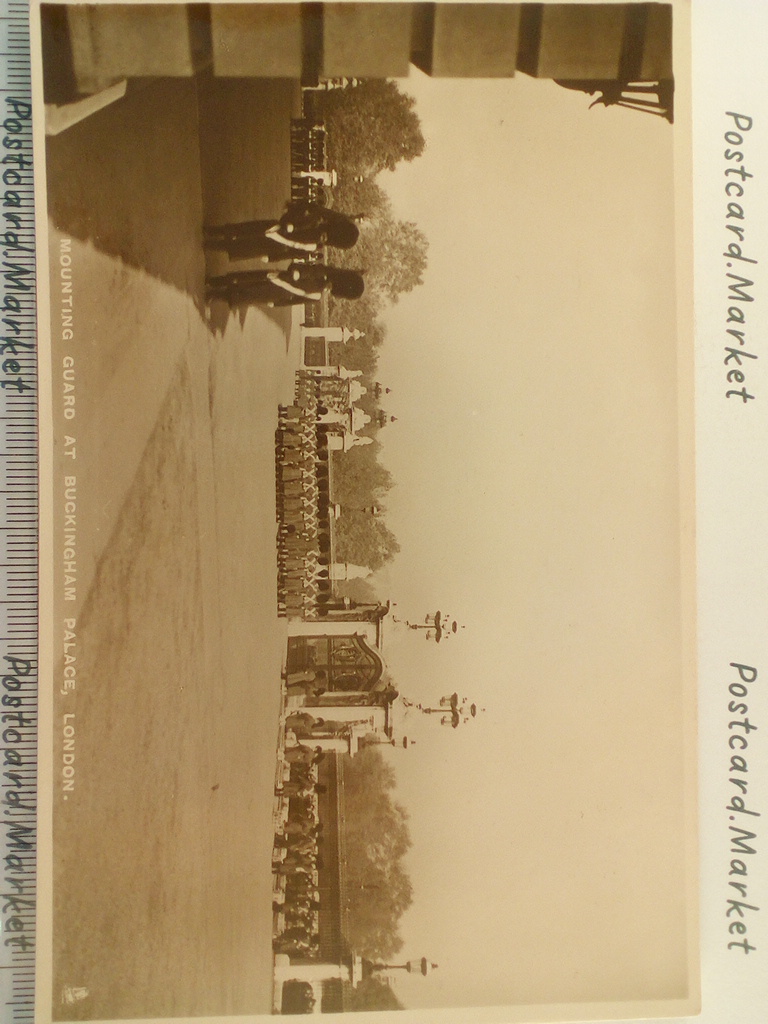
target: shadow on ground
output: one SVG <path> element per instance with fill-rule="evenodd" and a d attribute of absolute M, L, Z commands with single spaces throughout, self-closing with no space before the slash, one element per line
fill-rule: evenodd
<path fill-rule="evenodd" d="M 130 82 L 125 97 L 58 135 L 46 139 L 49 217 L 62 233 L 94 244 L 101 251 L 191 294 L 200 310 L 205 306 L 204 286 L 205 262 L 202 246 L 202 224 L 280 215 L 290 193 L 290 117 L 298 112 L 300 89 L 292 80 L 220 80 L 206 72 L 195 79 L 150 79 Z"/>

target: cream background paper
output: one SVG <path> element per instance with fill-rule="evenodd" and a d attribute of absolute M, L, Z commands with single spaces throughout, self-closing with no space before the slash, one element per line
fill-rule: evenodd
<path fill-rule="evenodd" d="M 505 1010 L 490 1008 L 472 1012 L 473 1019 L 503 1020 L 508 1019 L 556 1019 L 561 1015 L 567 1015 L 572 1018 L 574 1013 L 589 1017 L 597 1013 L 604 1016 L 610 1012 L 607 1006 L 599 1007 L 581 1005 L 578 1009 L 552 1006 L 546 1008 Z M 47 405 L 43 382 L 41 382 L 41 414 L 43 443 L 42 482 L 42 495 L 45 499 L 51 470 L 50 462 L 46 462 L 47 453 L 45 447 L 46 436 L 50 439 L 51 424 L 45 422 L 45 409 L 50 408 L 51 402 Z M 676 61 L 676 73 L 678 77 L 678 99 L 681 116 L 675 130 L 677 139 L 682 133 L 679 127 L 684 127 L 685 89 L 684 72 L 680 71 L 685 65 L 685 54 L 681 53 L 681 60 Z M 465 1020 L 468 1012 L 465 1008 L 454 1011 L 420 1011 L 415 1015 L 419 1020 L 438 1019 L 448 1019 Z M 49 1002 L 46 993 L 46 980 L 44 958 L 41 958 L 40 987 L 40 999 L 39 1006 L 42 1020 Z M 45 544 L 50 538 L 50 518 L 47 524 L 43 523 L 42 564 L 46 565 L 45 558 L 52 559 L 53 555 L 50 546 L 46 552 Z M 683 282 L 683 295 L 685 295 L 685 280 L 686 270 L 689 265 L 687 246 L 682 246 L 683 257 L 678 270 L 679 275 L 678 282 Z M 683 391 L 682 418 L 683 433 L 689 427 L 689 406 L 687 402 L 690 396 L 690 392 Z M 692 889 L 695 885 L 695 866 L 690 856 L 684 882 Z M 41 734 L 43 745 L 52 739 L 53 722 L 49 719 L 41 726 Z M 690 837 L 690 825 L 681 820 L 677 846 L 686 842 L 685 836 Z M 682 211 L 678 206 L 678 214 L 682 216 L 677 228 L 681 237 L 685 237 L 686 225 L 685 209 L 683 204 Z M 680 305 L 681 315 L 684 329 L 690 325 L 690 317 L 684 298 Z M 44 792 L 41 796 L 41 821 L 45 821 L 46 815 L 50 810 L 50 804 L 45 804 L 50 795 Z M 684 345 L 681 345 L 681 379 L 685 380 L 686 372 L 687 352 Z M 683 473 L 682 486 L 683 494 L 692 485 L 690 467 Z M 45 857 L 41 857 L 41 894 L 46 880 L 46 872 L 51 868 L 46 863 Z M 46 921 L 44 908 L 41 917 L 41 941 L 45 943 L 46 929 L 50 927 L 50 921 Z M 684 522 L 686 543 L 690 544 L 692 537 L 691 522 L 686 518 Z M 641 1012 L 639 1007 L 634 1008 L 629 1004 L 623 1004 L 621 1008 L 622 1015 Z M 50 622 L 51 608 L 43 604 L 41 611 L 43 623 Z M 696 802 L 692 798 L 687 801 L 687 813 L 693 816 Z M 685 621 L 689 621 L 692 610 L 692 603 L 688 593 L 686 608 L 687 617 Z M 42 309 L 45 309 L 45 286 L 41 290 Z M 672 785 L 679 789 L 682 784 L 680 778 L 672 780 Z M 396 1015 L 396 1020 L 407 1020 L 412 1014 Z M 45 669 L 46 663 L 43 657 L 41 678 L 45 678 Z M 677 158 L 681 161 L 685 161 L 684 149 Z M 44 237 L 45 226 L 41 223 L 41 238 Z M 47 268 L 47 259 L 41 262 L 41 268 Z M 692 636 L 689 630 L 686 642 L 691 642 Z M 670 1008 L 659 1007 L 658 1011 L 665 1012 Z M 688 742 L 692 742 L 692 732 L 688 733 Z M 41 321 L 46 323 L 47 317 L 41 314 Z M 669 842 L 669 837 L 665 835 L 663 842 Z M 50 659 L 47 664 L 49 672 L 51 665 Z M 689 851 L 693 850 L 693 846 L 689 846 Z M 42 152 L 42 145 L 37 150 Z M 41 272 L 41 279 L 46 275 Z M 51 497 L 49 490 L 46 497 Z M 687 696 L 692 699 L 692 692 Z M 51 399 L 50 391 L 47 398 Z"/>

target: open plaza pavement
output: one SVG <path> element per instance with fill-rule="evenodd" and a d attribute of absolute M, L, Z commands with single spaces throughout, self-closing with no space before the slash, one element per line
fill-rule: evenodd
<path fill-rule="evenodd" d="M 60 765 L 63 715 L 74 714 L 74 785 L 66 791 L 59 773 L 54 776 L 54 1016 L 82 1018 L 153 1017 L 271 1012 L 272 987 L 272 808 L 284 635 L 276 613 L 274 446 L 277 404 L 291 395 L 295 358 L 288 344 L 290 311 L 205 309 L 202 224 L 279 214 L 290 190 L 289 119 L 298 113 L 299 87 L 291 81 L 217 81 L 202 77 L 130 84 L 125 98 L 48 140 L 54 459 L 57 681 L 62 678 L 65 618 L 76 617 L 76 689 L 55 697 L 54 770 Z M 76 477 L 76 601 L 63 600 L 64 494 L 67 476 Z M 71 257 L 73 337 L 62 337 L 62 255 Z M 64 357 L 73 360 L 75 416 L 64 419 Z M 64 994 L 86 988 L 87 996 L 69 1005 Z M 66 455 L 64 436 L 74 438 L 76 458 Z"/>

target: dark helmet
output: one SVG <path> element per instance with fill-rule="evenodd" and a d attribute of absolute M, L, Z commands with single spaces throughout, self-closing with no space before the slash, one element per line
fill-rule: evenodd
<path fill-rule="evenodd" d="M 353 300 L 361 297 L 364 291 L 365 285 L 361 271 L 330 267 L 328 267 L 328 277 L 331 288 L 331 292 L 335 297 Z"/>
<path fill-rule="evenodd" d="M 329 220 L 324 234 L 326 243 L 330 246 L 341 249 L 349 249 L 355 245 L 359 237 L 359 230 L 356 224 L 344 215 L 338 214 Z"/>

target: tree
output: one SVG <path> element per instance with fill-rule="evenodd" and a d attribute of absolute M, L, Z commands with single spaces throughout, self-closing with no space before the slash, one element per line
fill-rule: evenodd
<path fill-rule="evenodd" d="M 335 525 L 336 555 L 339 560 L 365 565 L 376 572 L 400 550 L 395 537 L 382 520 L 363 510 L 382 503 L 393 482 L 391 475 L 378 461 L 380 445 L 375 443 L 364 447 L 355 447 L 345 453 L 334 453 L 332 500 L 342 506 L 342 515 Z M 380 322 L 374 320 L 363 325 L 366 337 L 333 347 L 331 358 L 347 368 L 363 370 L 361 381 L 368 390 L 358 403 L 374 422 L 380 407 L 374 389 L 377 360 L 377 349 L 385 337 L 385 328 Z M 343 325 L 334 307 L 333 322 Z M 370 431 L 375 435 L 378 429 L 371 424 Z M 358 326 L 353 322 L 347 326 Z"/>
<path fill-rule="evenodd" d="M 352 329 L 357 328 L 368 333 L 371 323 L 375 322 L 380 314 L 382 304 L 380 295 L 369 287 L 370 282 L 366 281 L 366 290 L 359 300 L 336 299 L 330 296 L 329 303 L 329 323 L 338 326 L 347 326 Z M 347 267 L 351 269 L 365 269 L 360 261 L 350 257 L 347 253 L 340 252 L 334 255 L 333 261 L 334 265 Z"/>
<path fill-rule="evenodd" d="M 336 546 L 336 558 L 340 561 L 367 566 L 374 572 L 378 570 L 400 550 L 396 537 L 383 521 L 367 513 L 355 509 L 349 510 L 345 508 L 335 530 Z"/>
<path fill-rule="evenodd" d="M 422 282 L 427 263 L 428 240 L 415 223 L 387 218 L 380 220 L 370 238 L 370 249 L 373 269 L 369 274 L 369 286 L 391 302 L 397 302 L 399 295 L 410 291 Z M 363 249 L 357 255 L 366 262 L 365 242 L 369 240 L 363 235 Z"/>
<path fill-rule="evenodd" d="M 329 298 L 328 323 L 365 331 L 366 337 L 350 343 L 338 357 L 342 365 L 363 371 L 362 382 L 370 390 L 360 403 L 375 422 L 379 406 L 372 389 L 377 367 L 377 349 L 385 334 L 379 318 L 383 306 L 422 283 L 427 261 L 428 240 L 414 223 L 395 220 L 388 196 L 373 178 L 384 168 L 393 170 L 401 159 L 411 160 L 423 151 L 424 141 L 413 98 L 401 93 L 395 81 L 369 80 L 349 89 L 337 90 L 313 98 L 327 127 L 329 162 L 339 172 L 339 182 L 333 191 L 333 206 L 342 212 L 366 214 L 357 244 L 351 250 L 334 250 L 330 258 L 335 266 L 367 271 L 364 296 L 354 301 Z M 378 463 L 378 443 L 334 458 L 334 500 L 344 507 L 344 515 L 334 529 L 337 558 L 378 570 L 400 550 L 396 539 L 384 522 L 361 510 L 380 503 L 392 480 Z"/>
<path fill-rule="evenodd" d="M 342 514 L 335 526 L 336 556 L 338 560 L 367 566 L 374 571 L 378 570 L 400 550 L 396 537 L 381 519 L 364 510 L 381 503 L 392 484 L 391 473 L 378 462 L 379 444 L 375 443 L 364 447 L 355 447 L 348 452 L 334 454 L 332 500 L 341 506 Z"/>
<path fill-rule="evenodd" d="M 363 81 L 356 87 L 330 91 L 321 99 L 322 113 L 328 133 L 329 165 L 341 171 L 373 176 L 383 169 L 393 170 L 400 160 L 412 160 L 423 152 L 425 143 L 413 98 L 401 92 L 395 81 L 372 79 Z"/>
<path fill-rule="evenodd" d="M 337 184 L 333 190 L 333 204 L 334 208 L 351 216 L 362 215 L 369 220 L 374 220 L 379 217 L 391 214 L 391 203 L 388 195 L 373 178 L 356 176 L 342 171 Z"/>
<path fill-rule="evenodd" d="M 377 461 L 379 445 L 375 443 L 364 447 L 356 447 L 346 453 L 339 453 L 334 463 L 333 492 L 332 499 L 344 507 L 351 509 L 380 503 L 387 491 L 391 489 L 393 482 L 392 474 Z"/>
<path fill-rule="evenodd" d="M 379 601 L 379 596 L 375 588 L 365 579 L 356 579 L 348 581 L 337 581 L 335 589 L 336 593 L 342 596 L 348 597 L 359 604 L 371 604 Z"/>
<path fill-rule="evenodd" d="M 333 365 L 341 365 L 349 369 L 363 371 L 363 382 L 369 389 L 369 396 L 376 374 L 378 356 L 376 350 L 381 344 L 385 336 L 385 326 L 379 322 L 374 320 L 365 322 L 365 326 L 360 328 L 364 333 L 364 337 L 352 339 L 345 343 L 330 343 L 330 360 Z M 347 326 L 353 329 L 356 324 L 336 322 L 337 317 L 330 317 L 334 326 Z"/>
<path fill-rule="evenodd" d="M 411 845 L 407 822 L 407 812 L 390 797 L 395 785 L 395 774 L 375 746 L 361 749 L 356 756 L 344 758 L 344 824 L 347 859 L 347 877 L 346 882 L 350 945 L 357 953 L 370 959 L 387 959 L 396 955 L 403 946 L 398 930 L 400 917 L 412 902 L 412 886 L 401 862 Z"/>
<path fill-rule="evenodd" d="M 384 302 L 396 303 L 399 295 L 410 291 L 422 282 L 427 263 L 428 239 L 415 223 L 395 220 L 387 211 L 362 227 L 359 240 L 352 249 L 341 251 L 334 255 L 334 263 L 340 266 L 365 270 L 365 294 L 377 312 Z"/>

